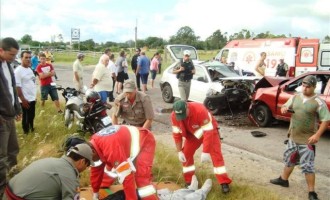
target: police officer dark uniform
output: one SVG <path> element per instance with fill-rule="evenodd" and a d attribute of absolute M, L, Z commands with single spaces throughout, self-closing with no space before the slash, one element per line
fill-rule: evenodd
<path fill-rule="evenodd" d="M 191 59 L 190 58 L 191 53 L 190 52 L 189 50 L 185 50 L 184 52 L 184 56 L 181 62 L 179 67 L 174 69 L 172 73 L 177 74 L 178 82 L 178 86 L 180 94 L 181 100 L 186 101 L 188 100 L 190 91 L 191 83 L 191 79 L 193 78 L 193 74 L 195 74 L 195 68 Z"/>

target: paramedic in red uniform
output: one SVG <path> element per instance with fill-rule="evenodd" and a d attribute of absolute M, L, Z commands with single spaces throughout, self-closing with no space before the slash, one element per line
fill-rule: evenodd
<path fill-rule="evenodd" d="M 181 100 L 174 103 L 171 116 L 173 132 L 173 136 L 178 153 L 179 159 L 183 165 L 183 173 L 186 184 L 190 184 L 195 171 L 194 161 L 193 157 L 196 150 L 203 144 L 203 150 L 201 156 L 201 162 L 213 162 L 215 176 L 222 187 L 222 191 L 227 194 L 230 190 L 229 185 L 231 181 L 227 174 L 224 161 L 221 150 L 220 136 L 218 130 L 218 124 L 215 119 L 202 104 L 194 102 L 186 102 Z M 185 138 L 184 145 L 182 145 L 183 137 Z"/>
<path fill-rule="evenodd" d="M 98 192 L 100 188 L 104 174 L 106 174 L 110 177 L 112 177 L 112 184 L 116 177 L 121 185 L 123 184 L 125 196 L 127 200 L 135 200 L 139 197 L 144 200 L 157 200 L 156 190 L 152 184 L 152 168 L 155 150 L 155 140 L 153 134 L 148 130 L 144 128 L 138 128 L 133 126 L 119 125 L 115 125 L 103 129 L 93 135 L 90 142 L 95 150 L 93 160 L 99 160 L 103 163 L 97 167 L 91 168 L 91 183 L 93 191 L 93 199 L 98 199 Z"/>

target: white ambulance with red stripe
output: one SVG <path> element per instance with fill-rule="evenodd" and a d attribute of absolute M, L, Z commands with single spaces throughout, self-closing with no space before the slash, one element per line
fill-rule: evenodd
<path fill-rule="evenodd" d="M 216 59 L 221 60 L 222 57 L 225 57 L 228 63 L 235 62 L 235 66 L 245 71 L 254 73 L 257 62 L 259 61 L 261 52 L 266 52 L 267 56 L 265 61 L 266 65 L 265 76 L 275 76 L 276 68 L 281 58 L 283 58 L 285 63 L 287 63 L 289 67 L 289 76 L 295 77 L 306 72 L 321 70 L 330 70 L 330 43 L 320 43 L 319 39 L 288 38 L 267 38 L 265 39 L 246 39 L 229 41 L 225 47 L 217 54 Z"/>

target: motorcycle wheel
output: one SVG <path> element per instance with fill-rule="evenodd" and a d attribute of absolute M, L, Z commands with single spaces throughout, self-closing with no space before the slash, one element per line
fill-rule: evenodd
<path fill-rule="evenodd" d="M 209 111 L 212 115 L 215 115 L 219 113 L 220 112 L 220 108 L 219 105 L 216 104 L 215 101 L 210 100 L 212 99 L 206 98 L 203 103 L 204 105 Z"/>
<path fill-rule="evenodd" d="M 69 109 L 66 109 L 65 112 L 64 116 L 65 122 L 65 126 L 69 129 L 71 129 L 72 125 L 73 125 L 74 115 Z"/>

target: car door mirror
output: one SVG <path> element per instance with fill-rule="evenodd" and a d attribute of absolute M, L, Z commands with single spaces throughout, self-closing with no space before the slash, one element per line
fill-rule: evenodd
<path fill-rule="evenodd" d="M 205 78 L 203 77 L 199 77 L 198 76 L 197 81 L 206 82 Z"/>

